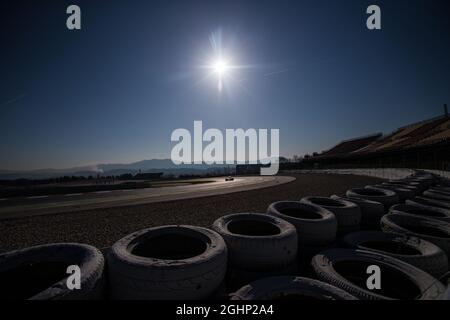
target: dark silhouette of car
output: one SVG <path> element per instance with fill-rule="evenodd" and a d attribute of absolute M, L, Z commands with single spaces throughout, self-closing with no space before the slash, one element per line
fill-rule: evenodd
<path fill-rule="evenodd" d="M 234 181 L 234 178 L 230 176 L 229 176 L 225 178 L 225 181 Z"/>

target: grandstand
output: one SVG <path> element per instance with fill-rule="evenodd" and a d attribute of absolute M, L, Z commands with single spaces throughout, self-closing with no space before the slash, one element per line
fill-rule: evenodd
<path fill-rule="evenodd" d="M 373 142 L 376 141 L 382 137 L 382 133 L 378 133 L 376 134 L 370 135 L 353 139 L 343 141 L 337 145 L 327 151 L 324 151 L 320 156 L 324 157 L 329 156 L 333 156 L 351 153 L 363 148 Z"/>
<path fill-rule="evenodd" d="M 304 160 L 304 165 L 309 166 L 328 168 L 335 167 L 341 168 L 348 167 L 403 167 L 433 169 L 441 170 L 446 169 L 450 169 L 450 118 L 446 112 L 444 115 L 402 127 L 387 135 L 377 134 L 343 141 L 332 148 L 314 157 Z"/>

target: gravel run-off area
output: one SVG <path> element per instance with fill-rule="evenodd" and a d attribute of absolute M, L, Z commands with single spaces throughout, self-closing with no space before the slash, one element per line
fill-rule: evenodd
<path fill-rule="evenodd" d="M 273 202 L 284 200 L 298 200 L 306 196 L 329 196 L 333 194 L 343 195 L 348 189 L 367 185 L 380 183 L 383 179 L 351 175 L 313 174 L 298 174 L 295 181 L 275 187 L 216 196 L 192 199 L 104 209 L 89 210 L 76 212 L 29 217 L 7 220 L 0 220 L 0 251 L 6 251 L 40 244 L 60 242 L 78 242 L 90 244 L 100 248 L 111 246 L 115 241 L 132 232 L 149 227 L 172 224 L 185 224 L 209 227 L 215 219 L 226 214 L 244 212 L 265 212 L 268 205 Z"/>

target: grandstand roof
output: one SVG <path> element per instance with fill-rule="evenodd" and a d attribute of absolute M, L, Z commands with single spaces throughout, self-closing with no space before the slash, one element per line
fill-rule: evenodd
<path fill-rule="evenodd" d="M 376 134 L 374 134 L 357 138 L 352 139 L 343 141 L 329 150 L 322 153 L 320 156 L 332 156 L 351 153 L 366 146 L 372 142 L 380 138 L 382 136 L 381 132 Z"/>
<path fill-rule="evenodd" d="M 448 141 L 450 141 L 450 117 L 446 116 L 442 116 L 408 125 L 398 129 L 392 133 L 382 137 L 381 133 L 376 134 L 343 141 L 329 150 L 320 154 L 317 158 L 340 156 L 350 156 L 354 155 L 375 153 L 387 151 L 393 151 L 406 149 L 421 146 L 427 146 Z"/>
<path fill-rule="evenodd" d="M 450 118 L 446 117 L 433 118 L 434 119 L 405 127 L 397 130 L 393 133 L 374 142 L 362 149 L 357 151 L 362 153 L 392 150 L 398 150 L 423 145 L 427 145 L 440 142 L 449 138 L 444 132 L 450 129 Z"/>

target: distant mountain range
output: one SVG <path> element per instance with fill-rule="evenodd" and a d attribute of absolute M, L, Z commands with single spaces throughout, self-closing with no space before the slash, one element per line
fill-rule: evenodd
<path fill-rule="evenodd" d="M 20 171 L 10 170 L 0 170 L 0 180 L 25 179 L 39 179 L 54 178 L 62 176 L 91 176 L 104 175 L 102 176 L 119 175 L 129 173 L 134 174 L 140 172 L 162 172 L 166 175 L 171 174 L 175 175 L 188 174 L 204 174 L 212 171 L 225 170 L 226 168 L 231 169 L 235 167 L 234 165 L 208 165 L 204 164 L 196 165 L 187 165 L 189 164 L 176 165 L 169 159 L 153 159 L 149 160 L 144 160 L 128 164 L 100 164 L 92 166 L 85 166 L 62 169 L 44 169 Z"/>

